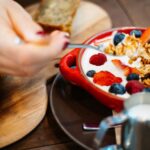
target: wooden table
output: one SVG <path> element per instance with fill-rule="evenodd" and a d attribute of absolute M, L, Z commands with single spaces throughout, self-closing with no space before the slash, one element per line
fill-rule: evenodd
<path fill-rule="evenodd" d="M 71 140 L 65 134 L 59 127 L 55 121 L 51 112 L 50 108 L 48 108 L 47 113 L 45 117 L 38 127 L 32 132 L 24 138 L 8 147 L 7 147 L 2 150 L 21 150 L 25 149 L 30 150 L 83 150 L 83 149 Z M 113 23 L 113 27 L 126 26 L 149 26 L 150 24 L 150 16 L 149 12 L 150 8 L 150 1 L 148 0 L 97 0 L 89 0 L 97 4 L 105 9 L 109 14 L 111 18 Z M 24 6 L 26 6 L 31 3 L 31 0 L 18 0 L 18 2 L 22 4 Z M 50 89 L 50 85 L 52 81 L 49 81 L 48 91 Z M 32 3 L 33 1 L 35 2 L 37 0 L 33 0 Z"/>

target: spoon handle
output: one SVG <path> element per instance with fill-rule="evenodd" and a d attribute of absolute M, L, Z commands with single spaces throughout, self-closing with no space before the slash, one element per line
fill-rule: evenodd
<path fill-rule="evenodd" d="M 99 130 L 99 123 L 83 123 L 82 126 L 83 130 L 86 131 L 95 131 Z M 121 127 L 121 124 L 115 124 L 117 125 L 113 125 L 109 128 L 114 128 Z"/>
<path fill-rule="evenodd" d="M 67 48 L 91 48 L 92 49 L 99 50 L 99 48 L 91 45 L 85 44 L 74 44 L 70 43 Z"/>

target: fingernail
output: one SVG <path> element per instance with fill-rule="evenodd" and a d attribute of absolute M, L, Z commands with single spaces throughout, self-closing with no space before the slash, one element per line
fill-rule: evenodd
<path fill-rule="evenodd" d="M 70 42 L 65 42 L 64 45 L 63 49 L 64 51 L 67 47 L 69 43 Z"/>
<path fill-rule="evenodd" d="M 65 35 L 65 37 L 69 39 L 71 37 L 69 35 Z"/>
<path fill-rule="evenodd" d="M 70 38 L 70 34 L 68 33 L 66 33 L 65 36 L 66 38 Z"/>
<path fill-rule="evenodd" d="M 38 35 L 43 36 L 47 35 L 46 34 L 46 32 L 44 31 L 39 31 L 35 33 Z"/>

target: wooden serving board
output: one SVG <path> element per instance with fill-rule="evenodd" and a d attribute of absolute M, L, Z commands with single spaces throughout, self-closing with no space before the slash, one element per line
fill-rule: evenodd
<path fill-rule="evenodd" d="M 48 99 L 47 98 L 46 83 L 47 79 L 54 75 L 58 72 L 58 68 L 56 68 L 54 64 L 59 63 L 60 58 L 69 50 L 65 50 L 63 54 L 62 54 L 57 58 L 53 61 L 51 63 L 48 68 L 46 68 L 37 75 L 31 78 L 24 78 L 14 77 L 8 76 L 0 77 L 0 148 L 10 144 L 20 139 L 26 135 L 30 132 L 40 123 L 44 116 L 46 112 Z M 80 43 L 82 42 L 94 34 L 107 29 L 111 28 L 111 22 L 109 17 L 107 13 L 103 9 L 92 3 L 88 2 L 82 1 L 75 18 L 73 24 L 71 41 L 75 43 L 75 42 Z M 27 10 L 33 17 L 37 10 L 38 10 L 39 4 L 35 4 L 27 8 Z"/>

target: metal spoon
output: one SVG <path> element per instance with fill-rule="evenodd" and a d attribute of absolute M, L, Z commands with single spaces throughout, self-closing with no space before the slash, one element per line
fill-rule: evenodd
<path fill-rule="evenodd" d="M 94 46 L 86 44 L 77 44 L 69 43 L 67 47 L 68 48 L 74 49 L 75 48 L 88 48 L 93 49 L 97 51 L 105 53 L 104 50 L 103 51 L 101 45 L 97 46 Z M 107 55 L 114 56 L 120 58 L 118 57 L 123 57 L 126 55 L 119 55 L 111 54 L 107 53 Z"/>
<path fill-rule="evenodd" d="M 94 46 L 86 44 L 75 44 L 69 43 L 71 44 L 68 44 L 67 48 L 89 48 L 94 49 L 99 51 L 103 51 L 100 49 L 100 46 Z"/>
<path fill-rule="evenodd" d="M 82 129 L 85 131 L 95 131 L 99 130 L 99 123 L 83 123 L 82 125 Z M 109 128 L 114 128 L 121 127 L 121 124 L 117 124 L 112 126 Z"/>

